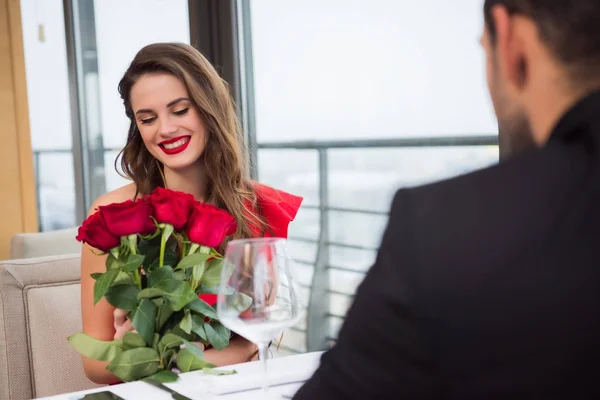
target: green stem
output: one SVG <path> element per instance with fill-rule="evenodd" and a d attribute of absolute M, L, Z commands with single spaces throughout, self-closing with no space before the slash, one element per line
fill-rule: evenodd
<path fill-rule="evenodd" d="M 138 235 L 134 234 L 128 236 L 128 241 L 129 247 L 131 254 L 135 255 L 138 254 L 137 247 L 137 236 Z M 137 269 L 133 272 L 134 278 L 134 282 L 136 286 L 140 291 L 142 288 L 141 281 L 141 277 L 139 269 Z"/>
<path fill-rule="evenodd" d="M 165 241 L 163 236 L 161 239 L 161 244 L 159 258 L 159 267 L 163 267 L 164 262 L 164 258 L 166 243 L 166 239 Z"/>
<path fill-rule="evenodd" d="M 205 271 L 206 263 L 206 261 L 205 261 L 198 265 L 193 267 L 192 280 L 192 287 L 195 291 L 199 285 L 200 281 L 201 278 Z M 210 252 L 211 248 L 204 246 L 199 246 L 199 250 L 198 252 L 202 254 L 210 254 Z"/>
<path fill-rule="evenodd" d="M 181 254 L 182 258 L 188 254 L 188 247 L 190 242 L 185 232 L 183 232 L 182 235 L 182 241 Z"/>
<path fill-rule="evenodd" d="M 161 239 L 161 243 L 159 259 L 159 267 L 163 267 L 164 263 L 164 257 L 166 248 L 166 244 L 171 235 L 174 231 L 174 227 L 173 226 L 169 224 L 165 224 L 164 228 L 163 229 Z"/>
<path fill-rule="evenodd" d="M 200 247 L 200 245 L 195 243 L 192 243 L 188 252 L 188 255 L 194 254 Z"/>

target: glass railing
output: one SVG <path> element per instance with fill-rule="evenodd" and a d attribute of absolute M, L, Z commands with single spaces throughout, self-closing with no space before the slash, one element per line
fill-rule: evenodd
<path fill-rule="evenodd" d="M 375 259 L 380 239 L 387 221 L 387 214 L 392 197 L 398 188 L 419 185 L 462 174 L 494 164 L 498 161 L 497 137 L 493 135 L 486 136 L 414 138 L 373 140 L 265 143 L 258 144 L 258 168 L 260 181 L 302 195 L 305 199 L 300 213 L 290 229 L 290 242 L 291 252 L 296 262 L 294 270 L 302 298 L 307 308 L 306 321 L 285 333 L 280 345 L 280 351 L 294 353 L 327 349 L 334 343 L 357 288 Z"/>
<path fill-rule="evenodd" d="M 381 237 L 387 221 L 387 214 L 392 197 L 398 188 L 419 185 L 462 174 L 485 167 L 498 161 L 497 137 L 493 135 L 481 136 L 414 138 L 370 140 L 263 143 L 258 144 L 257 170 L 260 181 L 304 197 L 303 205 L 295 221 L 290 227 L 289 245 L 294 262 L 294 272 L 302 302 L 306 307 L 306 319 L 284 333 L 278 347 L 281 354 L 294 353 L 327 349 L 334 343 L 357 287 L 374 261 Z M 40 150 L 34 152 L 40 224 L 46 231 L 75 225 L 74 187 L 59 185 L 69 180 L 60 175 L 72 159 L 71 150 Z M 105 149 L 105 159 L 114 157 L 116 149 Z M 105 164 L 112 165 L 109 159 Z"/>

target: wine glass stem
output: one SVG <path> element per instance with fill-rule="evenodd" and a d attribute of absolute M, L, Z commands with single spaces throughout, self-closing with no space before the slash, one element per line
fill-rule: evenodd
<path fill-rule="evenodd" d="M 260 343 L 256 346 L 258 346 L 259 359 L 261 364 L 261 384 L 265 399 L 268 392 L 267 364 L 267 347 L 264 343 Z"/>

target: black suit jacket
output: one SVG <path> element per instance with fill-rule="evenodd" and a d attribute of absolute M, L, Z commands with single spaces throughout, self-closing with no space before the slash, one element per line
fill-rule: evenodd
<path fill-rule="evenodd" d="M 600 398 L 600 91 L 588 96 L 565 115 L 557 125 L 547 145 L 492 167 L 453 179 L 417 188 L 399 191 L 394 198 L 389 220 L 376 262 L 359 288 L 335 347 L 323 355 L 320 368 L 298 393 L 294 399 L 497 399 Z"/>

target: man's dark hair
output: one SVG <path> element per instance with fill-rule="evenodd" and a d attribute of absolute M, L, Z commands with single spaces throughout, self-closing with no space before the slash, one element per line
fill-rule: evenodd
<path fill-rule="evenodd" d="M 496 41 L 496 30 L 491 14 L 492 8 L 496 5 L 504 5 L 510 14 L 518 14 L 525 15 L 532 19 L 539 29 L 541 39 L 548 47 L 556 59 L 566 66 L 574 83 L 585 85 L 593 83 L 597 84 L 600 79 L 600 0 L 485 0 L 484 7 L 484 16 L 492 44 Z"/>

